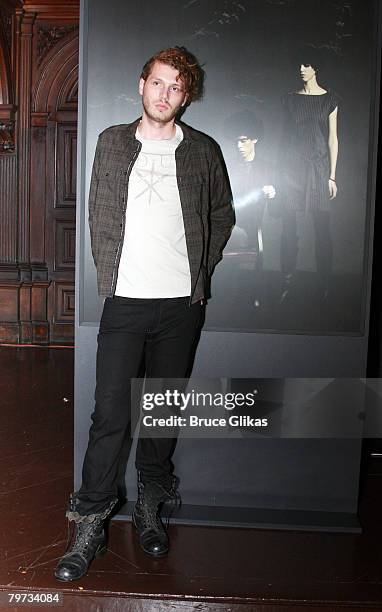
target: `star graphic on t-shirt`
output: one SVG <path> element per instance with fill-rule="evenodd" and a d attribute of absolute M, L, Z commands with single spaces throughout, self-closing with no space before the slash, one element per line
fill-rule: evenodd
<path fill-rule="evenodd" d="M 144 189 L 140 193 L 136 195 L 136 198 L 139 198 L 147 192 L 149 192 L 148 203 L 150 205 L 153 194 L 155 194 L 162 202 L 164 199 L 156 187 L 156 185 L 162 182 L 166 178 L 168 178 L 172 175 L 166 174 L 158 173 L 155 168 L 155 161 L 153 161 L 151 167 L 150 171 L 143 171 L 136 169 L 136 174 L 142 182 L 146 185 Z"/>

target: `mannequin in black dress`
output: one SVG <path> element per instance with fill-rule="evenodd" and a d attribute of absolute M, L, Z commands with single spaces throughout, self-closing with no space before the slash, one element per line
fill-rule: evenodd
<path fill-rule="evenodd" d="M 281 249 L 281 268 L 283 276 L 282 303 L 290 297 L 297 262 L 298 244 L 296 212 L 303 211 L 311 213 L 315 235 L 315 253 L 319 295 L 321 299 L 327 300 L 329 281 L 332 269 L 332 243 L 330 231 L 330 210 L 332 201 L 337 195 L 336 171 L 338 151 L 337 125 L 338 99 L 334 92 L 320 86 L 317 81 L 319 58 L 312 47 L 307 53 L 307 57 L 298 65 L 303 86 L 298 90 L 289 93 L 283 98 L 284 116 L 284 134 L 280 167 L 283 197 Z"/>

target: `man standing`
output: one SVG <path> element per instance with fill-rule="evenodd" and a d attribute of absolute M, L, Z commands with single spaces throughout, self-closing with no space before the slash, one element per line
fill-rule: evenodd
<path fill-rule="evenodd" d="M 67 518 L 75 524 L 75 538 L 59 562 L 54 575 L 59 579 L 69 581 L 81 578 L 87 571 L 95 555 L 106 550 L 105 523 L 118 501 L 118 477 L 124 441 L 130 426 L 130 379 L 138 376 L 140 365 L 144 361 L 146 377 L 187 377 L 203 320 L 204 300 L 209 297 L 209 279 L 229 237 L 234 221 L 229 184 L 218 146 L 205 135 L 175 121 L 182 108 L 196 98 L 200 91 L 202 71 L 195 57 L 181 46 L 160 51 L 145 64 L 138 84 L 143 106 L 142 118 L 131 124 L 110 127 L 100 134 L 94 160 L 89 198 L 89 220 L 93 255 L 97 271 L 99 293 L 105 300 L 98 338 L 95 404 L 83 468 L 81 489 L 72 496 Z M 154 557 L 168 552 L 168 537 L 160 519 L 158 509 L 161 503 L 177 499 L 178 478 L 172 474 L 170 457 L 174 444 L 174 439 L 140 438 L 137 446 L 138 498 L 132 515 L 142 549 Z"/>

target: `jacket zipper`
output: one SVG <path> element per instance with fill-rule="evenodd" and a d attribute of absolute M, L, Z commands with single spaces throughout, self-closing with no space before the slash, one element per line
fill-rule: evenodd
<path fill-rule="evenodd" d="M 120 259 L 122 250 L 121 245 L 123 244 L 123 240 L 125 228 L 125 221 L 127 202 L 128 185 L 129 179 L 131 173 L 131 169 L 138 155 L 141 148 L 141 143 L 138 143 L 138 146 L 134 152 L 127 169 L 126 175 L 127 174 L 124 187 L 124 207 L 122 217 L 121 226 L 121 231 L 113 269 L 113 274 L 111 288 L 111 296 L 114 296 L 115 291 L 117 282 L 117 276 L 116 274 L 119 268 Z"/>

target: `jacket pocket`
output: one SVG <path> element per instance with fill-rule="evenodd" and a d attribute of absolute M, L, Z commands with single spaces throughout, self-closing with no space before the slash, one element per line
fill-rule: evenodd
<path fill-rule="evenodd" d="M 202 176 L 194 175 L 180 178 L 182 179 L 179 183 L 179 190 L 181 194 L 181 199 L 189 203 L 191 208 L 201 216 L 203 210 L 207 211 L 208 202 L 206 186 L 205 182 Z"/>
<path fill-rule="evenodd" d="M 121 208 L 123 206 L 124 190 L 124 174 L 122 169 L 109 168 L 111 169 L 105 169 L 99 176 L 97 194 L 97 206 L 100 205 L 105 208 L 115 208 L 117 203 Z"/>

